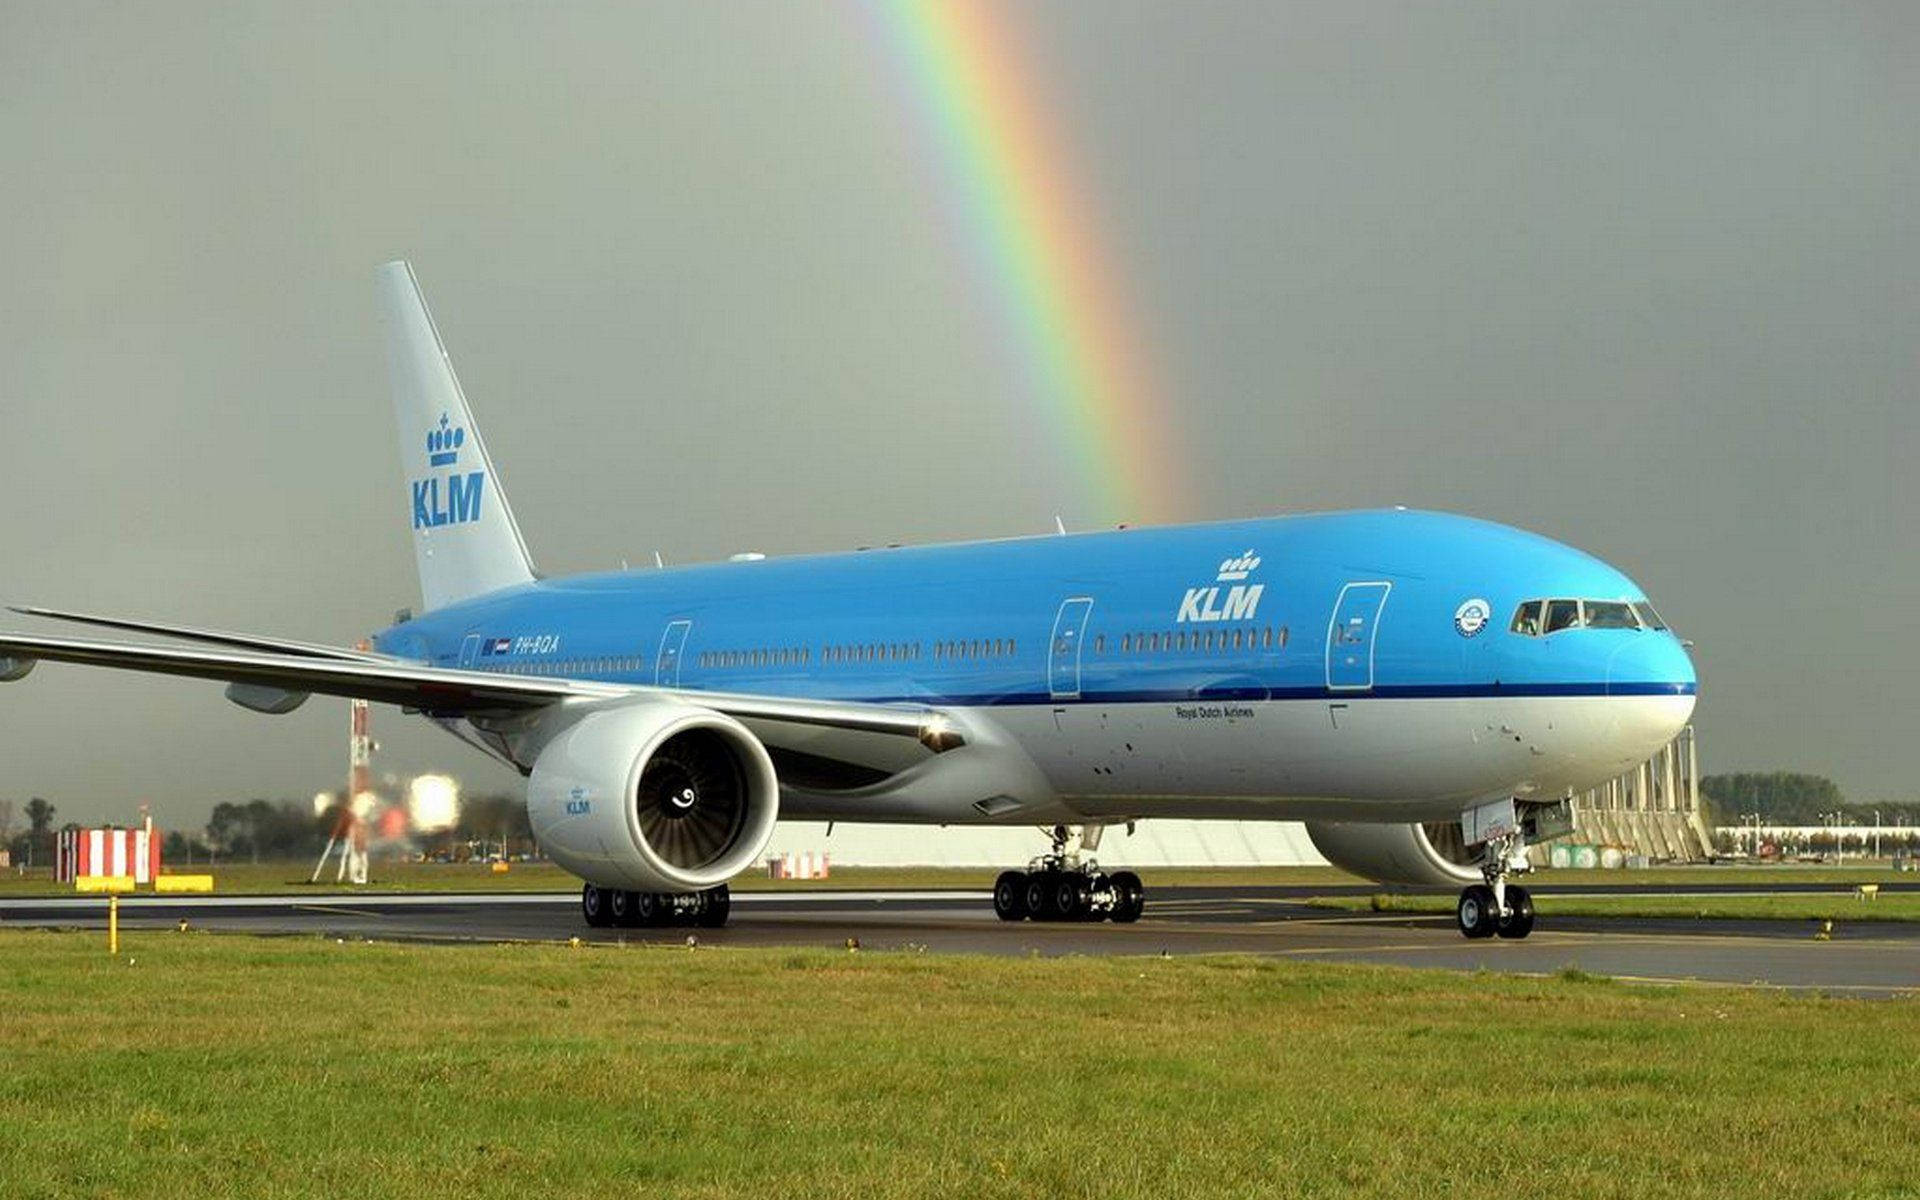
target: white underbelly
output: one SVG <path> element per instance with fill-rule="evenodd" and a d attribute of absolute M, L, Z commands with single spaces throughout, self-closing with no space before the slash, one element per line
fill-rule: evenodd
<path fill-rule="evenodd" d="M 1275 816 L 1344 815 L 1351 820 L 1357 803 L 1410 820 L 1425 812 L 1457 814 L 1459 801 L 1500 793 L 1554 795 L 1595 785 L 1634 766 L 1672 738 L 1691 714 L 1693 697 L 1596 696 L 1161 702 L 1117 705 L 1002 706 L 977 711 L 1009 732 L 1029 754 L 1061 797 L 1086 814 L 1249 816 L 1263 806 Z"/>

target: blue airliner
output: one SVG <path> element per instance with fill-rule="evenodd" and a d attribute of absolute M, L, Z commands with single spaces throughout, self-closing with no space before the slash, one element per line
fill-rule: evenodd
<path fill-rule="evenodd" d="M 1034 826 L 1051 831 L 1050 850 L 998 879 L 993 905 L 1005 920 L 1138 919 L 1145 897 L 1137 875 L 1102 871 L 1092 857 L 1104 829 L 1154 817 L 1300 819 L 1332 862 L 1384 882 L 1462 887 L 1458 923 L 1468 937 L 1527 935 L 1532 901 L 1508 876 L 1525 869 L 1525 845 L 1569 828 L 1567 796 L 1630 768 L 1670 740 L 1691 716 L 1697 681 L 1687 652 L 1629 577 L 1589 555 L 1534 534 L 1471 518 L 1393 508 L 786 558 L 741 555 L 722 563 L 547 579 L 538 575 L 409 266 L 392 262 L 379 271 L 404 474 L 424 607 L 374 637 L 371 651 L 37 608 L 17 611 L 169 637 L 192 646 L 0 635 L 0 678 L 18 679 L 42 659 L 227 680 L 233 701 L 261 712 L 289 712 L 312 693 L 362 697 L 415 711 L 527 775 L 529 819 L 545 853 L 583 879 L 582 912 L 589 924 L 725 923 L 730 878 L 757 862 L 779 815 L 846 822 Z"/>

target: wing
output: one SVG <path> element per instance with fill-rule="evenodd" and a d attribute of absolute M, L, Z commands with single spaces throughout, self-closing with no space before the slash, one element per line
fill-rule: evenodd
<path fill-rule="evenodd" d="M 308 657 L 367 662 L 397 662 L 390 656 L 321 644 L 180 625 L 66 611 L 34 606 L 10 606 L 10 612 L 102 627 L 157 635 L 244 650 Z"/>
<path fill-rule="evenodd" d="M 584 680 L 500 675 L 488 672 L 425 666 L 388 658 L 372 661 L 193 647 L 174 647 L 74 638 L 52 638 L 0 633 L 0 680 L 19 678 L 34 661 L 45 660 L 206 679 L 297 697 L 312 693 L 367 699 L 445 716 L 532 709 L 572 698 L 659 697 L 695 704 L 739 718 L 910 738 L 936 753 L 962 744 L 961 733 L 936 710 L 922 707 L 808 700 L 624 685 Z"/>

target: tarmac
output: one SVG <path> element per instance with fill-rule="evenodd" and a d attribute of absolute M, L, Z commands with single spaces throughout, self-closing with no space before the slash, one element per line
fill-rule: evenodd
<path fill-rule="evenodd" d="M 593 929 L 583 924 L 576 894 L 374 894 L 311 896 L 133 896 L 121 900 L 121 925 L 126 933 L 188 926 L 224 932 L 401 941 L 510 942 L 583 940 L 632 943 L 778 946 L 1010 955 L 1139 955 L 1233 953 L 1322 962 L 1360 962 L 1422 968 L 1546 975 L 1570 968 L 1633 981 L 1760 986 L 1877 995 L 1920 992 L 1920 922 L 1841 922 L 1821 941 L 1814 922 L 1543 917 L 1527 940 L 1467 941 L 1448 916 L 1354 913 L 1305 906 L 1303 896 L 1343 889 L 1319 888 L 1167 887 L 1149 890 L 1147 913 L 1136 925 L 1000 922 L 983 891 L 736 892 L 726 928 Z M 104 897 L 0 898 L 0 927 L 104 927 Z M 1753 891 L 1744 888 L 1606 888 L 1607 894 Z"/>

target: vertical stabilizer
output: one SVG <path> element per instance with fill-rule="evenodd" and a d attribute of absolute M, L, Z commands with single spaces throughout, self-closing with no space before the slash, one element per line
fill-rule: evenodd
<path fill-rule="evenodd" d="M 378 281 L 407 499 L 424 607 L 429 610 L 534 579 L 527 548 L 409 264 L 398 260 L 379 267 Z"/>

